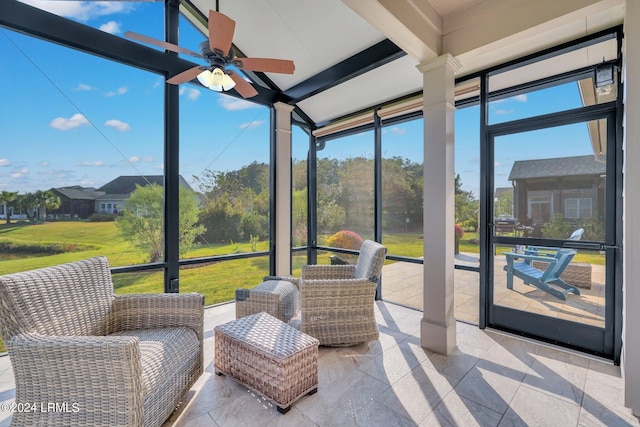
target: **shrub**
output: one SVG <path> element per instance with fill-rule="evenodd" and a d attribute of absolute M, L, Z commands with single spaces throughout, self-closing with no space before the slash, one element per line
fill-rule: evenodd
<path fill-rule="evenodd" d="M 478 223 L 477 219 L 467 219 L 469 220 L 465 220 L 462 224 L 462 229 L 466 232 L 475 232 L 478 228 Z"/>
<path fill-rule="evenodd" d="M 575 228 L 572 224 L 565 220 L 563 214 L 559 213 L 555 213 L 549 221 L 544 224 L 543 229 L 543 237 L 548 238 L 561 239 L 565 239 L 570 236 L 574 229 Z"/>
<path fill-rule="evenodd" d="M 580 224 L 584 231 L 583 240 L 603 241 L 605 238 L 605 227 L 604 220 L 597 215 L 589 219 L 585 220 Z"/>
<path fill-rule="evenodd" d="M 331 236 L 327 240 L 327 245 L 332 247 L 348 249 L 359 250 L 362 245 L 363 241 L 362 237 L 356 233 L 352 231 L 348 230 L 342 230 L 337 232 Z"/>
<path fill-rule="evenodd" d="M 27 243 L 6 241 L 0 241 L 0 253 L 14 253 L 37 255 L 50 255 L 98 249 L 96 245 L 83 244 L 64 242 Z"/>
<path fill-rule="evenodd" d="M 90 223 L 91 222 L 104 222 L 115 221 L 117 215 L 115 214 L 103 213 L 93 213 L 89 218 Z"/>

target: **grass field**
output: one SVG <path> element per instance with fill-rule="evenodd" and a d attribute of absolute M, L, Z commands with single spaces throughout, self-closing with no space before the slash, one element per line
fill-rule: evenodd
<path fill-rule="evenodd" d="M 147 262 L 146 255 L 122 239 L 114 222 L 92 222 L 71 221 L 39 224 L 0 224 L 0 275 L 23 271 L 101 255 L 107 256 L 111 266 L 135 265 Z M 212 263 L 183 268 L 180 273 L 180 291 L 203 293 L 207 305 L 233 300 L 236 289 L 254 286 L 262 281 L 263 276 L 269 274 L 269 261 L 267 255 L 254 258 Z M 163 271 L 114 274 L 113 279 L 116 293 L 150 293 L 163 292 Z M 423 254 L 423 239 L 421 234 L 407 234 L 385 235 L 383 241 L 390 254 L 420 258 Z M 252 251 L 251 243 L 201 245 L 188 253 L 183 258 L 192 258 Z M 477 233 L 466 233 L 459 245 L 461 252 L 478 253 Z M 582 251 L 573 260 L 595 264 L 604 264 L 604 255 Z M 306 261 L 306 254 L 302 252 L 293 257 L 293 275 L 299 275 L 301 267 Z M 325 252 L 318 255 L 318 264 L 329 264 L 329 254 Z M 256 251 L 265 251 L 269 249 L 268 241 L 257 242 Z M 505 247 L 497 247 L 496 253 L 511 250 Z M 52 247 L 64 252 L 51 254 Z M 0 339 L 0 352 L 5 351 Z M 43 252 L 37 252 L 38 246 Z"/>

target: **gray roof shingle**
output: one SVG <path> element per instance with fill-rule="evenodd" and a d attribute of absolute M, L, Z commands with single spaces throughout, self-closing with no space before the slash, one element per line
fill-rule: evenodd
<path fill-rule="evenodd" d="M 515 161 L 509 175 L 509 180 L 514 180 L 536 178 L 565 177 L 570 176 L 595 175 L 602 175 L 606 173 L 606 164 L 597 161 L 593 155 L 557 158 L 526 160 L 521 160 Z"/>
<path fill-rule="evenodd" d="M 136 189 L 136 185 L 143 186 L 152 184 L 156 184 L 160 186 L 164 185 L 164 175 L 152 175 L 142 176 L 136 175 L 138 176 L 120 176 L 99 188 L 98 190 L 103 191 L 107 194 L 130 194 Z M 182 176 L 179 176 L 179 185 L 184 188 L 192 190 L 191 186 L 186 181 Z"/>

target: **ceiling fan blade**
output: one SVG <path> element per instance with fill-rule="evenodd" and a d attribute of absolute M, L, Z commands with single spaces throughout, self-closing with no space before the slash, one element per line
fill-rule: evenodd
<path fill-rule="evenodd" d="M 237 58 L 233 60 L 233 64 L 242 69 L 246 70 L 264 72 L 268 72 L 289 74 L 293 74 L 295 69 L 294 61 L 268 58 Z"/>
<path fill-rule="evenodd" d="M 166 42 L 140 34 L 128 31 L 124 33 L 125 37 L 136 40 L 141 41 L 145 43 L 157 46 L 173 52 L 187 54 L 196 57 L 202 58 L 203 57 L 199 54 L 190 50 L 186 49 L 171 43 Z"/>
<path fill-rule="evenodd" d="M 166 81 L 167 83 L 176 85 L 190 81 L 194 79 L 203 71 L 202 67 L 198 66 L 189 69 L 174 76 Z"/>
<path fill-rule="evenodd" d="M 254 96 L 258 94 L 257 90 L 238 73 L 229 73 L 230 77 L 233 79 L 236 84 L 235 89 L 239 94 L 245 98 L 249 98 Z"/>
<path fill-rule="evenodd" d="M 217 50 L 221 51 L 224 57 L 229 54 L 235 29 L 235 21 L 223 14 L 210 9 L 209 14 L 209 21 L 208 25 L 209 31 L 209 44 L 212 51 Z"/>

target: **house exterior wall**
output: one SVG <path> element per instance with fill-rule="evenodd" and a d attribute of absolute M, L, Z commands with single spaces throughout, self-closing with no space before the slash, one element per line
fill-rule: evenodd
<path fill-rule="evenodd" d="M 569 221 L 575 221 L 597 217 L 604 218 L 604 182 L 604 178 L 587 176 L 583 177 L 556 179 L 528 179 L 515 180 L 514 199 L 514 216 L 522 222 L 530 218 L 536 223 L 546 222 L 555 214 L 561 214 Z M 591 216 L 584 208 L 585 204 L 578 202 L 578 208 L 582 208 L 577 215 L 567 206 L 567 199 L 591 200 Z M 548 201 L 548 206 L 542 207 L 544 200 Z"/>
<path fill-rule="evenodd" d="M 95 212 L 102 213 L 116 214 L 124 210 L 125 199 L 113 198 L 115 199 L 100 199 L 95 201 Z"/>
<path fill-rule="evenodd" d="M 61 200 L 61 206 L 57 209 L 47 211 L 47 216 L 51 216 L 52 219 L 60 220 L 75 219 L 85 219 L 90 217 L 95 212 L 94 207 L 94 200 L 77 200 L 62 196 L 59 196 Z"/>

